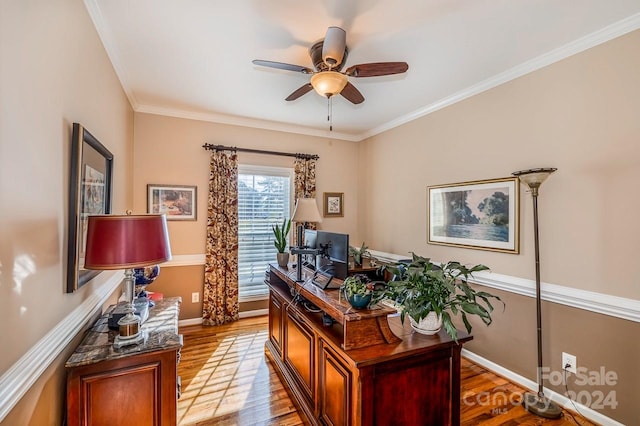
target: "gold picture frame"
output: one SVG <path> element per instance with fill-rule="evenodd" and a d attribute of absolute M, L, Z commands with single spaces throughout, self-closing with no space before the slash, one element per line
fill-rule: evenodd
<path fill-rule="evenodd" d="M 427 187 L 427 243 L 519 254 L 519 182 L 517 177 L 493 179 L 432 186 Z"/>
<path fill-rule="evenodd" d="M 344 193 L 340 192 L 324 192 L 323 195 L 324 204 L 323 215 L 325 217 L 344 217 Z"/>
<path fill-rule="evenodd" d="M 197 221 L 197 186 L 192 185 L 147 184 L 147 213 L 152 214 L 166 214 L 167 220 L 184 221 Z"/>

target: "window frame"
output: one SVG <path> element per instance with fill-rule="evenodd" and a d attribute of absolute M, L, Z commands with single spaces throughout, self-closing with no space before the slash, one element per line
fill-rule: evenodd
<path fill-rule="evenodd" d="M 289 211 L 286 216 L 290 220 L 295 199 L 294 188 L 294 182 L 295 172 L 293 167 L 272 166 L 245 164 L 238 164 L 238 178 L 241 175 L 255 175 L 282 177 L 289 178 Z M 247 302 L 251 302 L 264 300 L 268 300 L 269 292 L 267 291 L 263 294 L 243 296 L 241 293 L 241 287 L 239 282 L 238 284 L 238 299 L 240 303 Z M 291 244 L 292 232 L 288 235 L 289 247 Z M 238 260 L 238 264 L 240 267 L 240 260 Z M 277 261 L 274 257 L 273 262 Z"/>

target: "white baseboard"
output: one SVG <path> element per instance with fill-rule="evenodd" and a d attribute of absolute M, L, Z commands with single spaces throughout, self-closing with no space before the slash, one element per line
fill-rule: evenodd
<path fill-rule="evenodd" d="M 258 309 L 260 310 L 255 310 L 243 312 L 239 312 L 239 319 L 268 315 L 269 312 L 268 309 Z M 201 325 L 203 321 L 202 318 L 190 318 L 192 319 L 179 320 L 179 327 L 191 326 L 194 325 Z"/>
<path fill-rule="evenodd" d="M 179 320 L 178 325 L 180 327 L 190 326 L 197 325 L 201 325 L 203 321 L 202 318 L 190 318 L 192 319 Z"/>
<path fill-rule="evenodd" d="M 539 386 L 536 382 L 505 368 L 491 361 L 468 350 L 463 348 L 462 351 L 462 356 L 479 365 L 531 391 L 537 392 Z M 574 402 L 581 415 L 594 422 L 603 426 L 624 426 L 623 424 L 616 421 L 586 406 Z M 544 388 L 545 396 L 561 406 L 571 411 L 575 411 L 573 404 L 567 397 L 554 391 Z"/>
<path fill-rule="evenodd" d="M 240 318 L 247 318 L 261 316 L 268 315 L 269 313 L 268 309 L 259 309 L 257 310 L 248 311 L 244 312 L 240 312 L 239 315 Z"/>

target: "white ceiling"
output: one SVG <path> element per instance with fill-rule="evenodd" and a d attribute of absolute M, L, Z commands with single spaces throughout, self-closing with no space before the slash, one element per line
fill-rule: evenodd
<path fill-rule="evenodd" d="M 319 0 L 313 1 L 283 0 L 84 0 L 134 110 L 138 111 L 351 140 L 359 140 L 396 126 L 640 27 L 640 0 Z M 328 131 L 327 100 L 312 91 L 293 102 L 285 102 L 285 97 L 309 80 L 309 75 L 255 66 L 252 59 L 262 59 L 313 67 L 308 52 L 309 46 L 323 37 L 328 26 L 340 26 L 346 30 L 349 53 L 346 66 L 369 62 L 404 61 L 409 64 L 409 71 L 402 75 L 349 79 L 366 98 L 362 104 L 355 106 L 339 95 L 333 102 L 333 133 Z"/>

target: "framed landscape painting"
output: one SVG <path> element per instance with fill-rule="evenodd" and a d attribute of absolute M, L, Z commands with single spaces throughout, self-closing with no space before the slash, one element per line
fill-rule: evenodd
<path fill-rule="evenodd" d="M 167 220 L 180 220 L 193 221 L 197 220 L 197 187 L 188 185 L 177 185 L 149 184 L 147 187 L 147 212 L 151 214 L 166 214 Z"/>
<path fill-rule="evenodd" d="M 432 186 L 428 186 L 428 227 L 428 243 L 505 252 L 517 254 L 519 250 L 519 192 L 518 177 L 496 179 Z"/>

